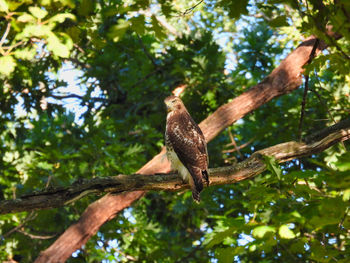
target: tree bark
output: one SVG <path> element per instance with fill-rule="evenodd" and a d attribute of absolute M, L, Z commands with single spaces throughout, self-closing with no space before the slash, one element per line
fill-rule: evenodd
<path fill-rule="evenodd" d="M 230 102 L 221 106 L 212 114 L 199 124 L 208 142 L 216 136 L 223 130 L 250 112 L 276 97 L 286 94 L 296 89 L 301 85 L 302 81 L 303 66 L 310 61 L 310 55 L 317 56 L 326 46 L 323 41 L 319 41 L 313 36 L 307 39 L 285 58 L 278 67 L 271 72 L 264 80 Z M 78 222 L 71 226 L 47 249 L 41 252 L 35 262 L 64 262 L 76 250 L 86 243 L 89 238 L 94 235 L 103 224 L 117 215 L 120 211 L 129 206 L 145 194 L 144 190 L 116 195 L 108 194 L 92 204 L 87 208 Z M 137 173 L 141 174 L 168 173 L 171 167 L 164 156 L 165 149 L 162 149 L 162 151 L 140 169 Z"/>
<path fill-rule="evenodd" d="M 45 191 L 18 199 L 0 202 L 0 214 L 27 211 L 34 209 L 41 209 L 59 207 L 93 193 L 103 193 L 107 192 L 112 193 L 118 192 L 119 193 L 133 191 L 132 199 L 128 198 L 129 202 L 135 197 L 140 190 L 155 190 L 178 191 L 190 188 L 189 184 L 183 183 L 181 179 L 177 174 L 172 173 L 170 174 L 162 174 L 142 175 L 138 174 L 126 175 L 121 175 L 110 177 L 95 178 L 74 184 L 68 187 Z M 332 133 L 329 134 L 323 133 L 327 136 L 318 137 L 318 141 L 314 141 L 308 144 L 294 141 L 279 144 L 253 153 L 251 157 L 237 164 L 230 166 L 209 169 L 210 179 L 210 186 L 217 185 L 232 184 L 250 178 L 263 172 L 266 168 L 265 162 L 262 156 L 271 156 L 278 162 L 282 163 L 293 159 L 311 155 L 320 152 L 338 142 L 344 141 L 350 138 L 350 118 L 346 121 L 340 122 L 348 125 L 343 129 L 335 130 L 339 123 L 333 126 Z M 106 209 L 112 209 L 107 205 L 102 203 Z M 122 198 L 126 198 L 126 194 L 121 194 Z"/>

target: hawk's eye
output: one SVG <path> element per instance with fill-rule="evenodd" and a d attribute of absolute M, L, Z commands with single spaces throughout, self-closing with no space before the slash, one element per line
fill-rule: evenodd
<path fill-rule="evenodd" d="M 172 100 L 171 103 L 175 103 L 176 100 Z"/>

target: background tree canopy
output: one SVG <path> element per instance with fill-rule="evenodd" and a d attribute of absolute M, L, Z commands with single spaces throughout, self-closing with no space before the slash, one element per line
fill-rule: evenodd
<path fill-rule="evenodd" d="M 182 98 L 192 116 L 198 123 L 214 112 L 221 106 L 264 80 L 280 62 L 306 38 L 313 35 L 329 47 L 305 65 L 306 82 L 299 89 L 269 101 L 225 129 L 208 144 L 210 167 L 220 167 L 234 164 L 251 156 L 254 151 L 288 141 L 298 141 L 308 135 L 348 118 L 350 111 L 350 4 L 349 0 L 305 1 L 292 0 L 254 1 L 116 0 L 104 1 L 82 0 L 0 0 L 0 202 L 58 187 L 66 187 L 85 179 L 135 173 L 159 152 L 164 144 L 165 112 L 162 100 L 176 88 L 183 87 Z M 237 183 L 210 187 L 203 191 L 201 205 L 193 203 L 190 191 L 174 192 L 151 191 L 107 222 L 69 258 L 69 262 L 291 262 L 350 262 L 350 165 L 349 142 L 344 142 L 328 148 L 321 153 L 279 164 L 267 158 L 268 170 L 254 178 Z M 32 262 L 70 226 L 78 220 L 87 207 L 102 196 L 91 194 L 72 203 L 55 208 L 0 215 L 0 261 Z M 61 77 L 62 70 L 79 69 L 76 79 L 79 88 L 73 93 Z M 77 105 L 81 113 L 66 109 L 71 104 Z"/>

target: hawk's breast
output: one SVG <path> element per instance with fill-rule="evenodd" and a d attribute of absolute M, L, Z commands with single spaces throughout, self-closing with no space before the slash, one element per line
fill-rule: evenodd
<path fill-rule="evenodd" d="M 172 146 L 171 142 L 166 134 L 166 153 L 167 157 L 171 164 L 172 170 L 177 171 L 184 181 L 189 181 L 189 178 L 190 174 L 188 170 L 182 163 L 178 157 Z"/>

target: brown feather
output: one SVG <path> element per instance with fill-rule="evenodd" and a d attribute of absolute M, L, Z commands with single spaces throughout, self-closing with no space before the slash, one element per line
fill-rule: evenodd
<path fill-rule="evenodd" d="M 191 176 L 189 182 L 191 186 L 193 199 L 199 202 L 200 198 L 199 195 L 203 188 L 203 178 L 208 186 L 209 182 L 208 169 L 208 158 L 206 142 L 203 134 L 198 125 L 194 121 L 179 98 L 173 96 L 166 98 L 165 103 L 170 106 L 171 109 L 167 116 L 166 131 L 166 142 L 167 150 L 169 151 L 173 150 L 181 162 L 187 169 Z"/>

